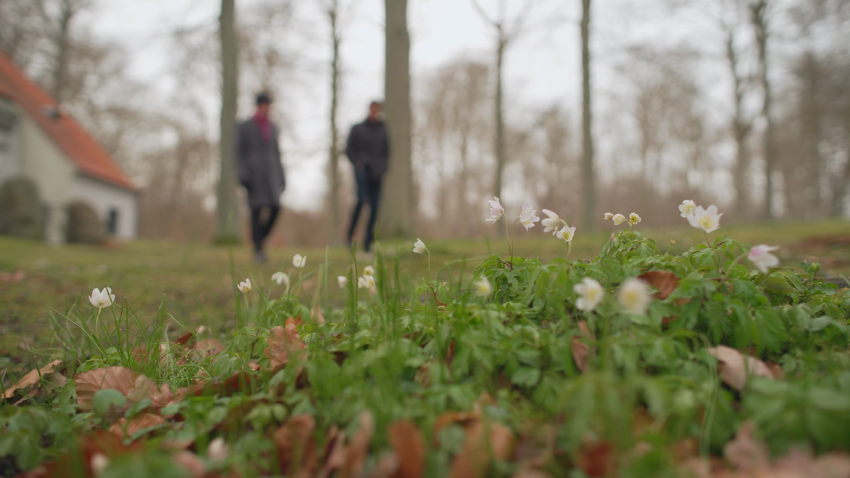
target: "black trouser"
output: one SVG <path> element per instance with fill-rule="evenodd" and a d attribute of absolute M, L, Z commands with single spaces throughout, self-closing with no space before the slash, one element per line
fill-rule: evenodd
<path fill-rule="evenodd" d="M 273 228 L 276 219 L 281 209 L 277 206 L 262 206 L 258 207 L 251 207 L 252 238 L 256 252 L 263 251 L 263 242 L 269 235 Z M 264 221 L 262 215 L 264 208 L 270 211 Z"/>
<path fill-rule="evenodd" d="M 362 208 L 365 202 L 370 205 L 370 211 L 364 248 L 368 253 L 374 240 L 375 228 L 379 205 L 381 190 L 381 177 L 375 178 L 371 177 L 368 171 L 364 169 L 355 169 L 355 176 L 357 188 L 357 202 L 352 212 L 351 222 L 348 234 L 348 242 L 351 243 Z"/>

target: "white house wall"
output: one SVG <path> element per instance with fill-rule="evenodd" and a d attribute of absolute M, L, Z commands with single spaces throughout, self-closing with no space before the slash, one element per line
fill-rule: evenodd
<path fill-rule="evenodd" d="M 17 150 L 18 136 L 21 130 L 20 113 L 16 113 L 17 118 L 14 125 L 8 130 L 0 127 L 0 184 L 20 174 L 20 158 Z M 16 107 L 5 99 L 0 98 L 0 103 L 6 102 L 1 106 L 10 111 L 15 111 Z"/>
<path fill-rule="evenodd" d="M 136 237 L 138 220 L 137 199 L 136 195 L 129 191 L 83 175 L 77 175 L 73 180 L 69 200 L 83 200 L 93 207 L 101 221 L 106 225 L 109 217 L 109 211 L 113 209 L 117 211 L 118 217 L 115 239 L 128 240 Z"/>
<path fill-rule="evenodd" d="M 63 243 L 65 239 L 66 214 L 65 207 L 68 201 L 73 177 L 76 172 L 76 167 L 32 119 L 22 114 L 20 124 L 21 128 L 17 146 L 18 153 L 22 159 L 20 163 L 22 175 L 30 179 L 35 183 L 43 204 L 46 208 L 45 229 L 45 238 L 49 243 L 56 244 Z"/>

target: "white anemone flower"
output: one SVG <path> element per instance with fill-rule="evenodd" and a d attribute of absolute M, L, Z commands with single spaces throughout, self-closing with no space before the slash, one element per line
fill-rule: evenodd
<path fill-rule="evenodd" d="M 347 277 L 345 276 L 338 276 L 337 279 L 340 289 L 345 288 L 345 287 L 347 283 Z"/>
<path fill-rule="evenodd" d="M 413 252 L 419 254 L 420 254 L 424 253 L 427 249 L 425 244 L 421 239 L 417 238 L 417 240 L 414 244 Z"/>
<path fill-rule="evenodd" d="M 534 223 L 540 221 L 540 218 L 536 214 L 536 210 L 532 209 L 531 205 L 527 203 L 523 205 L 521 214 L 519 219 L 521 223 L 527 230 L 534 226 Z"/>
<path fill-rule="evenodd" d="M 252 284 L 249 278 L 246 278 L 245 281 L 241 282 L 237 285 L 238 290 L 243 293 L 246 294 L 252 291 Z"/>
<path fill-rule="evenodd" d="M 285 284 L 286 288 L 289 288 L 290 284 L 290 279 L 288 275 L 282 272 L 277 272 L 272 275 L 272 280 L 279 285 Z"/>
<path fill-rule="evenodd" d="M 93 454 L 90 463 L 91 468 L 92 472 L 95 476 L 99 475 L 110 465 L 110 460 L 103 454 L 98 452 Z"/>
<path fill-rule="evenodd" d="M 374 276 L 375 272 L 373 266 L 369 265 L 371 266 L 368 266 L 364 267 L 363 271 L 363 275 L 366 276 Z"/>
<path fill-rule="evenodd" d="M 544 226 L 544 233 L 553 232 L 553 235 L 557 234 L 558 227 L 561 221 L 558 215 L 552 211 L 547 209 L 543 209 L 542 212 L 549 217 L 547 217 L 541 221 L 541 225 Z"/>
<path fill-rule="evenodd" d="M 494 223 L 498 221 L 501 216 L 506 212 L 503 207 L 500 203 L 500 199 L 495 196 L 493 201 L 488 200 L 490 208 L 489 212 L 489 216 L 485 221 Z"/>
<path fill-rule="evenodd" d="M 100 309 L 111 306 L 114 302 L 115 296 L 109 287 L 105 287 L 102 291 L 97 288 L 93 289 L 93 290 L 89 298 L 90 303 L 96 308 Z"/>
<path fill-rule="evenodd" d="M 476 295 L 481 296 L 488 296 L 492 291 L 492 287 L 490 283 L 486 277 L 482 276 L 479 280 L 474 283 L 474 288 Z"/>
<path fill-rule="evenodd" d="M 678 207 L 682 217 L 687 218 L 691 216 L 695 213 L 696 209 L 696 203 L 692 200 L 684 200 Z"/>
<path fill-rule="evenodd" d="M 579 298 L 576 303 L 576 307 L 580 310 L 587 312 L 593 311 L 600 303 L 604 295 L 604 290 L 599 282 L 594 279 L 588 277 L 584 277 L 582 282 L 574 286 L 574 291 L 579 294 Z"/>
<path fill-rule="evenodd" d="M 375 276 L 369 275 L 358 278 L 358 288 L 375 289 L 376 285 L 374 277 Z"/>
<path fill-rule="evenodd" d="M 780 248 L 776 246 L 758 245 L 752 247 L 748 255 L 748 259 L 761 273 L 767 273 L 770 268 L 779 265 L 780 261 L 775 255 L 771 254 L 771 252 Z"/>
<path fill-rule="evenodd" d="M 701 206 L 697 206 L 693 215 L 687 217 L 691 226 L 704 230 L 707 233 L 711 233 L 719 228 L 719 221 L 722 214 L 718 214 L 717 206 L 713 205 L 706 209 Z"/>
<path fill-rule="evenodd" d="M 604 220 L 612 220 L 612 219 L 614 216 L 614 214 L 609 212 L 606 212 L 603 217 L 604 217 Z"/>
<path fill-rule="evenodd" d="M 634 212 L 630 214 L 629 219 L 629 224 L 633 226 L 641 222 L 641 219 L 639 215 Z"/>
<path fill-rule="evenodd" d="M 217 437 L 209 443 L 207 450 L 207 455 L 210 460 L 214 462 L 220 462 L 224 461 L 227 457 L 229 453 L 229 449 L 223 437 Z"/>
<path fill-rule="evenodd" d="M 298 268 L 302 268 L 305 267 L 306 263 L 306 256 L 302 256 L 299 254 L 295 254 L 293 257 L 293 263 L 294 267 Z"/>
<path fill-rule="evenodd" d="M 557 231 L 557 237 L 564 240 L 566 242 L 571 242 L 574 238 L 576 227 L 570 228 L 566 226 Z"/>
<path fill-rule="evenodd" d="M 612 218 L 612 220 L 615 225 L 619 225 L 623 223 L 627 220 L 625 216 L 621 214 L 617 213 L 619 214 L 615 214 Z"/>
<path fill-rule="evenodd" d="M 621 306 L 628 311 L 637 314 L 643 314 L 646 310 L 651 302 L 652 298 L 648 285 L 640 279 L 634 278 L 629 278 L 622 285 L 618 293 L 618 301 Z"/>

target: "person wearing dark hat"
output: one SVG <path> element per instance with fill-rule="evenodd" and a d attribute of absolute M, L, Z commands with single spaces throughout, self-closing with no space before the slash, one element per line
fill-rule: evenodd
<path fill-rule="evenodd" d="M 357 201 L 352 212 L 351 222 L 347 237 L 350 247 L 363 204 L 370 204 L 370 213 L 364 245 L 364 250 L 369 253 L 374 237 L 381 193 L 382 179 L 388 168 L 389 154 L 389 145 L 387 131 L 382 120 L 382 104 L 376 100 L 370 104 L 368 117 L 362 122 L 352 126 L 348 139 L 346 153 L 354 168 L 357 191 Z"/>
<path fill-rule="evenodd" d="M 252 238 L 257 262 L 267 262 L 267 257 L 262 244 L 272 230 L 281 208 L 280 197 L 285 187 L 285 176 L 277 136 L 277 128 L 270 120 L 269 116 L 272 99 L 267 93 L 259 93 L 256 98 L 256 110 L 254 116 L 238 125 L 235 156 L 239 181 L 246 188 L 251 217 Z"/>

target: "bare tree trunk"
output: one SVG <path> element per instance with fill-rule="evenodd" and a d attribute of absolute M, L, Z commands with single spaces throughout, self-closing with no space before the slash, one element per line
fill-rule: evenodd
<path fill-rule="evenodd" d="M 496 159 L 496 173 L 494 193 L 496 197 L 501 198 L 502 194 L 503 179 L 503 175 L 506 159 L 504 129 L 503 84 L 503 67 L 504 55 L 508 41 L 502 30 L 502 26 L 500 23 L 497 27 L 499 32 L 497 53 L 496 76 L 496 88 L 495 103 L 496 125 L 495 151 Z"/>
<path fill-rule="evenodd" d="M 582 50 L 582 117 L 583 151 L 582 168 L 583 196 L 583 227 L 588 231 L 594 230 L 596 221 L 595 206 L 595 192 L 594 153 L 593 147 L 590 70 L 590 25 L 591 0 L 582 0 L 581 36 Z"/>
<path fill-rule="evenodd" d="M 848 144 L 846 150 L 846 157 L 843 170 L 843 174 L 836 176 L 832 190 L 832 201 L 830 215 L 834 217 L 841 217 L 849 213 L 850 211 L 845 208 L 845 204 L 848 192 L 848 184 L 850 184 L 850 138 L 848 138 Z"/>
<path fill-rule="evenodd" d="M 773 185 L 773 174 L 775 169 L 774 124 L 772 117 L 772 92 L 769 78 L 768 63 L 768 36 L 769 38 L 767 12 L 769 5 L 769 0 L 756 0 L 750 4 L 751 22 L 754 29 L 758 51 L 759 76 L 763 92 L 762 114 L 766 122 L 766 128 L 763 139 L 763 152 L 765 164 L 766 186 L 765 192 L 764 217 L 771 220 L 774 216 Z"/>
<path fill-rule="evenodd" d="M 340 76 L 339 53 L 341 40 L 338 29 L 339 0 L 333 0 L 327 11 L 331 29 L 332 49 L 331 74 L 330 136 L 329 155 L 329 172 L 330 184 L 328 205 L 330 209 L 330 244 L 337 245 L 340 241 L 340 233 L 338 229 L 341 222 L 339 192 L 340 187 L 338 138 L 337 119 Z"/>
<path fill-rule="evenodd" d="M 240 242 L 240 228 L 238 200 L 236 192 L 237 184 L 234 156 L 235 152 L 236 115 L 238 90 L 238 59 L 237 38 L 235 28 L 235 0 L 221 0 L 220 31 L 222 74 L 222 99 L 220 123 L 220 175 L 217 200 L 217 242 Z"/>
<path fill-rule="evenodd" d="M 407 22 L 407 0 L 385 0 L 386 27 L 385 64 L 385 114 L 390 146 L 390 154 L 389 171 L 384 180 L 384 197 L 379 215 L 379 224 L 380 238 L 401 237 L 410 237 L 414 234 L 416 205 L 412 173 L 411 154 L 410 57 L 410 40 Z"/>
<path fill-rule="evenodd" d="M 55 53 L 51 93 L 54 98 L 59 104 L 68 99 L 64 96 L 65 90 L 68 62 L 68 58 L 70 47 L 70 29 L 71 23 L 77 11 L 74 4 L 74 0 L 63 0 L 60 5 L 60 10 L 55 41 L 56 52 Z"/>
<path fill-rule="evenodd" d="M 733 181 L 736 193 L 736 199 L 735 210 L 738 221 L 744 220 L 747 214 L 747 206 L 749 199 L 747 192 L 747 174 L 749 166 L 749 157 L 746 145 L 746 140 L 753 124 L 743 118 L 744 81 L 738 71 L 738 57 L 735 49 L 734 32 L 730 29 L 727 34 L 726 49 L 727 62 L 733 79 L 734 113 L 732 126 L 735 143 L 736 153 L 735 172 Z"/>

